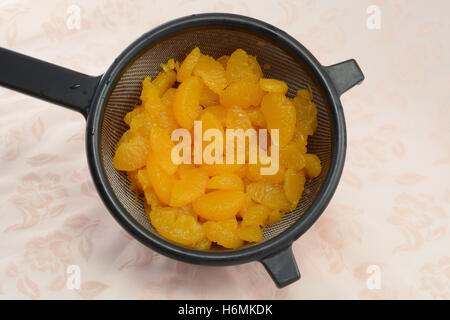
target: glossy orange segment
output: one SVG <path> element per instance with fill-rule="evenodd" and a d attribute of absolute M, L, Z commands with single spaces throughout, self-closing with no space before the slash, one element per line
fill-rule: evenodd
<path fill-rule="evenodd" d="M 145 110 L 143 112 L 135 115 L 131 120 L 130 125 L 129 123 L 130 129 L 130 130 L 133 134 L 133 136 L 139 135 L 146 138 L 146 139 L 149 138 L 149 134 L 151 129 L 157 122 L 156 118 L 154 117 Z"/>
<path fill-rule="evenodd" d="M 317 128 L 317 109 L 313 101 L 313 97 L 311 92 L 305 89 L 297 90 L 297 95 L 292 100 L 293 103 L 296 109 L 297 117 L 297 121 L 296 125 L 299 132 L 306 135 L 313 135 Z"/>
<path fill-rule="evenodd" d="M 221 190 L 217 191 L 213 191 L 203 195 L 194 201 L 193 206 L 194 212 L 204 219 L 212 221 L 217 221 L 229 219 L 235 217 L 244 204 L 245 198 L 244 193 L 240 191 L 228 191 Z"/>
<path fill-rule="evenodd" d="M 205 132 L 210 129 L 214 129 L 218 130 L 222 134 L 224 139 L 224 131 L 222 123 L 218 117 L 208 109 L 205 109 L 202 113 L 200 119 L 202 123 L 202 128 L 203 132 Z"/>
<path fill-rule="evenodd" d="M 219 104 L 220 103 L 220 99 L 219 95 L 206 86 L 203 86 L 203 88 L 200 94 L 199 101 L 200 105 L 206 108 L 206 107 L 215 106 Z"/>
<path fill-rule="evenodd" d="M 179 127 L 174 115 L 173 110 L 173 104 L 175 96 L 176 90 L 175 88 L 170 88 L 165 92 L 161 98 L 162 106 L 156 122 L 158 126 L 159 126 L 165 129 L 170 133 Z"/>
<path fill-rule="evenodd" d="M 220 103 L 224 106 L 229 107 L 236 106 L 246 108 L 250 106 L 258 106 L 261 102 L 264 93 L 261 89 L 257 81 L 240 80 L 232 83 L 227 87 L 220 97 Z"/>
<path fill-rule="evenodd" d="M 195 75 L 201 78 L 206 86 L 210 89 L 217 94 L 220 94 L 227 85 L 227 81 L 225 73 L 225 69 L 223 68 L 222 64 L 215 60 L 211 57 L 206 55 L 201 55 L 193 71 L 194 75 Z"/>
<path fill-rule="evenodd" d="M 315 178 L 320 175 L 322 169 L 321 162 L 317 155 L 313 154 L 305 154 L 306 163 L 305 170 L 306 176 L 309 178 Z"/>
<path fill-rule="evenodd" d="M 242 214 L 242 223 L 241 221 L 242 226 L 264 226 L 271 212 L 271 209 L 263 205 L 259 204 L 254 204 L 256 205 L 253 205 L 244 212 Z"/>
<path fill-rule="evenodd" d="M 245 111 L 245 110 L 238 106 L 233 106 L 229 108 L 228 107 L 227 111 L 225 123 L 226 123 L 226 128 L 229 129 L 241 129 L 246 130 L 252 128 L 252 124 L 250 119 L 248 115 Z"/>
<path fill-rule="evenodd" d="M 140 190 L 144 191 L 147 189 L 152 187 L 151 184 L 147 171 L 145 168 L 143 168 L 138 170 L 136 175 L 137 185 Z"/>
<path fill-rule="evenodd" d="M 296 111 L 294 106 L 290 100 L 280 93 L 268 93 L 263 98 L 261 104 L 261 110 L 265 118 L 268 130 L 279 129 L 279 145 L 282 147 L 289 143 L 294 136 L 296 127 Z"/>
<path fill-rule="evenodd" d="M 199 115 L 202 109 L 199 102 L 200 93 L 203 87 L 202 79 L 194 76 L 186 79 L 178 88 L 175 94 L 173 105 L 173 109 L 175 118 L 178 123 L 181 127 L 190 130 L 193 126 L 193 122 Z"/>
<path fill-rule="evenodd" d="M 285 146 L 279 149 L 279 161 L 281 166 L 288 169 L 301 170 L 306 166 L 305 152 L 302 150 L 302 146 L 299 142 L 291 141 Z"/>
<path fill-rule="evenodd" d="M 266 223 L 267 223 L 268 226 L 275 224 L 281 221 L 282 219 L 282 215 L 280 211 L 276 210 L 272 210 L 269 215 Z"/>
<path fill-rule="evenodd" d="M 174 177 L 168 174 L 158 166 L 156 159 L 151 155 L 148 158 L 146 167 L 149 179 L 154 190 L 157 196 L 160 201 L 166 204 L 170 204 L 171 193 L 174 181 Z"/>
<path fill-rule="evenodd" d="M 207 187 L 208 189 L 225 190 L 229 190 L 244 191 L 244 184 L 242 180 L 237 174 L 231 173 L 225 173 L 220 175 L 212 177 L 208 182 Z"/>
<path fill-rule="evenodd" d="M 250 119 L 252 125 L 256 128 L 266 128 L 267 126 L 266 121 L 263 114 L 262 113 L 260 108 L 258 107 L 251 107 L 247 109 L 246 110 L 247 114 L 249 119 Z"/>
<path fill-rule="evenodd" d="M 206 189 L 208 182 L 209 178 L 207 173 L 204 169 L 198 168 L 193 168 L 187 170 L 180 175 L 180 179 L 175 180 L 173 184 L 170 201 L 170 205 L 176 207 L 180 207 L 188 204 L 192 202 L 196 199 L 203 195 Z"/>
<path fill-rule="evenodd" d="M 252 72 L 256 77 L 256 81 L 257 80 L 263 77 L 263 73 L 260 65 L 258 61 L 256 56 L 248 55 L 248 63 L 250 68 Z"/>
<path fill-rule="evenodd" d="M 150 151 L 150 146 L 149 141 L 141 136 L 134 137 L 128 142 L 121 143 L 116 150 L 115 154 L 112 161 L 113 165 L 116 170 L 125 171 L 131 171 L 136 170 L 141 168 L 145 165 L 147 157 Z"/>
<path fill-rule="evenodd" d="M 140 97 L 142 104 L 145 109 L 152 117 L 156 117 L 160 110 L 161 106 L 161 102 L 158 88 L 151 81 L 150 77 L 145 77 L 142 83 L 142 91 Z"/>
<path fill-rule="evenodd" d="M 183 214 L 182 210 L 176 208 L 166 207 L 164 208 L 151 208 L 148 214 L 152 224 L 158 232 L 160 234 L 166 238 L 182 245 L 192 245 L 197 243 L 205 238 L 205 233 L 202 226 L 194 217 Z"/>
<path fill-rule="evenodd" d="M 195 243 L 191 245 L 191 247 L 197 250 L 205 251 L 211 248 L 212 243 L 208 238 L 204 237 Z"/>
<path fill-rule="evenodd" d="M 182 82 L 189 78 L 191 76 L 194 69 L 201 55 L 200 49 L 196 46 L 187 56 L 184 61 L 183 61 L 177 74 L 177 80 L 178 82 Z"/>
<path fill-rule="evenodd" d="M 228 173 L 235 173 L 239 171 L 244 165 L 242 164 L 226 164 L 224 159 L 222 164 L 217 164 L 217 163 L 209 165 L 203 164 L 202 167 L 208 172 L 209 176 L 215 176 Z"/>
<path fill-rule="evenodd" d="M 265 181 L 271 183 L 282 183 L 285 179 L 285 170 L 283 167 L 279 167 L 276 173 L 275 174 L 267 175 L 263 175 L 261 174 L 261 170 L 262 168 L 266 168 L 270 165 L 263 165 L 259 163 L 255 164 L 249 164 L 248 167 L 247 178 L 252 181 Z"/>
<path fill-rule="evenodd" d="M 146 110 L 145 109 L 143 106 L 136 106 L 133 110 L 127 113 L 124 118 L 124 122 L 128 125 L 130 125 L 131 121 L 135 115 L 142 113 Z"/>
<path fill-rule="evenodd" d="M 278 184 L 272 184 L 265 182 L 259 182 L 250 183 L 247 187 L 246 192 L 250 195 L 253 200 L 268 207 L 272 209 L 277 210 L 284 212 L 289 211 L 293 209 L 291 202 L 287 198 L 285 194 L 284 190 L 282 186 Z"/>
<path fill-rule="evenodd" d="M 171 155 L 173 149 L 175 145 L 171 139 L 169 133 L 166 129 L 157 126 L 153 126 L 150 132 L 150 139 L 152 152 L 152 156 L 159 167 L 163 170 L 169 175 L 173 175 L 176 171 L 178 165 L 173 163 Z"/>
<path fill-rule="evenodd" d="M 288 169 L 285 174 L 285 179 L 283 188 L 285 192 L 286 197 L 295 207 L 298 204 L 304 190 L 304 185 L 306 181 L 305 174 L 301 171 L 296 171 L 292 169 Z"/>
<path fill-rule="evenodd" d="M 264 78 L 259 80 L 259 84 L 261 89 L 266 92 L 279 93 L 283 94 L 284 95 L 288 92 L 288 88 L 287 84 L 283 81 L 282 81 L 275 79 L 266 79 Z"/>
<path fill-rule="evenodd" d="M 241 226 L 238 230 L 237 233 L 240 239 L 244 240 L 248 242 L 258 242 L 262 240 L 262 230 L 259 226 L 253 225 L 249 226 L 244 226 L 246 227 Z"/>
<path fill-rule="evenodd" d="M 203 224 L 203 227 L 207 237 L 209 240 L 229 249 L 237 248 L 243 245 L 244 241 L 239 237 L 238 232 L 238 223 L 234 217 L 230 219 L 221 221 L 208 221 Z"/>
<path fill-rule="evenodd" d="M 164 71 L 160 72 L 156 78 L 152 81 L 153 84 L 156 88 L 159 96 L 161 97 L 167 90 L 173 86 L 176 81 L 177 75 L 175 71 L 173 70 L 167 70 L 169 71 Z"/>
<path fill-rule="evenodd" d="M 227 109 L 222 106 L 217 104 L 218 105 L 209 106 L 204 108 L 206 109 L 202 110 L 205 112 L 207 111 L 211 113 L 218 119 L 219 119 L 223 127 L 226 125 L 226 119 Z"/>
<path fill-rule="evenodd" d="M 259 79 L 258 75 L 254 73 L 254 68 L 250 65 L 249 60 L 249 55 L 245 51 L 241 49 L 236 49 L 231 55 L 227 62 L 226 73 L 226 77 L 229 84 L 239 81 L 258 81 Z"/>

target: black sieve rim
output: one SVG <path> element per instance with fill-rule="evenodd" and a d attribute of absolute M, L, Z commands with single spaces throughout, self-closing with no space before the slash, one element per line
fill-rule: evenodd
<path fill-rule="evenodd" d="M 344 166 L 346 147 L 346 133 L 344 116 L 339 97 L 342 90 L 336 89 L 336 82 L 332 81 L 330 74 L 303 45 L 283 31 L 267 23 L 251 18 L 239 15 L 220 13 L 213 13 L 188 16 L 171 21 L 150 31 L 131 44 L 114 62 L 102 78 L 95 95 L 87 117 L 87 129 L 86 140 L 87 156 L 90 169 L 95 185 L 103 201 L 113 216 L 125 230 L 142 243 L 160 253 L 175 259 L 190 263 L 212 265 L 230 265 L 260 260 L 287 248 L 306 231 L 310 228 L 323 212 L 334 194 Z M 321 86 L 327 100 L 333 124 L 333 142 L 331 162 L 328 173 L 321 190 L 311 206 L 299 220 L 279 235 L 262 243 L 248 248 L 211 252 L 192 250 L 151 234 L 129 215 L 119 202 L 107 180 L 100 153 L 100 130 L 105 106 L 117 80 L 129 64 L 146 48 L 157 41 L 177 32 L 203 26 L 221 26 L 242 29 L 256 33 L 277 43 L 306 65 Z"/>

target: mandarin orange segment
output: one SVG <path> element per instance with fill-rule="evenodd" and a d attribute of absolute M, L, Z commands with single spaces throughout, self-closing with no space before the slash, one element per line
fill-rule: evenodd
<path fill-rule="evenodd" d="M 294 136 L 296 125 L 296 111 L 294 106 L 290 100 L 280 93 L 268 93 L 263 98 L 261 104 L 261 110 L 264 116 L 269 130 L 275 129 L 279 129 L 279 143 L 280 147 L 285 146 Z"/>
<path fill-rule="evenodd" d="M 282 81 L 275 79 L 264 79 L 264 78 L 259 80 L 259 83 L 260 87 L 263 91 L 275 93 L 280 93 L 284 95 L 288 92 L 288 88 L 287 84 L 283 81 Z"/>
<path fill-rule="evenodd" d="M 260 103 L 264 93 L 259 86 L 258 82 L 245 80 L 241 80 L 232 83 L 224 90 L 220 97 L 220 101 L 221 105 L 228 107 L 236 106 L 246 108 L 250 106 L 258 106 Z"/>
<path fill-rule="evenodd" d="M 218 164 L 216 163 L 209 165 L 202 165 L 203 168 L 207 171 L 209 176 L 215 176 L 227 173 L 234 173 L 240 170 L 244 165 L 242 164 L 235 164 L 237 163 L 231 164 L 226 164 L 224 159 L 222 164 Z"/>
<path fill-rule="evenodd" d="M 311 92 L 305 89 L 297 90 L 297 95 L 292 101 L 296 109 L 297 116 L 296 125 L 298 131 L 303 134 L 308 135 L 313 135 L 317 127 L 317 108 L 313 102 L 313 98 Z"/>
<path fill-rule="evenodd" d="M 241 49 L 236 49 L 231 55 L 227 62 L 226 73 L 226 77 L 229 85 L 240 80 L 249 81 L 259 81 L 258 75 L 255 74 L 252 68 L 249 63 L 249 56 L 245 51 Z"/>
<path fill-rule="evenodd" d="M 224 139 L 224 130 L 221 121 L 209 110 L 205 109 L 202 113 L 200 119 L 202 123 L 202 127 L 203 133 L 210 129 L 215 129 L 220 131 Z"/>
<path fill-rule="evenodd" d="M 217 221 L 229 219 L 235 216 L 245 203 L 245 197 L 243 192 L 239 191 L 230 191 L 218 190 L 220 191 L 215 191 L 205 194 L 193 201 L 193 208 L 195 213 L 206 220 Z"/>
<path fill-rule="evenodd" d="M 203 86 L 203 88 L 200 94 L 199 101 L 200 105 L 204 107 L 208 107 L 217 105 L 220 103 L 220 99 L 218 94 L 217 94 L 206 86 Z"/>
<path fill-rule="evenodd" d="M 175 95 L 173 105 L 173 109 L 175 118 L 180 126 L 186 129 L 190 130 L 193 126 L 193 122 L 199 115 L 202 109 L 199 103 L 200 92 L 201 92 L 203 85 L 202 80 L 199 78 L 194 76 L 186 79 L 178 88 Z"/>
<path fill-rule="evenodd" d="M 242 180 L 237 174 L 231 173 L 225 173 L 220 175 L 212 177 L 208 182 L 207 187 L 208 189 L 225 190 L 231 190 L 244 191 L 244 184 Z"/>
<path fill-rule="evenodd" d="M 206 55 L 201 55 L 193 71 L 194 75 L 195 75 L 201 78 L 206 86 L 218 95 L 227 85 L 227 81 L 225 73 L 225 70 L 220 62 L 218 62 L 211 57 Z"/>
<path fill-rule="evenodd" d="M 286 197 L 284 190 L 282 186 L 278 184 L 272 184 L 265 182 L 260 181 L 251 183 L 247 186 L 246 191 L 251 197 L 255 201 L 275 210 L 279 210 L 283 212 L 286 212 L 292 209 L 292 205 Z"/>
<path fill-rule="evenodd" d="M 165 92 L 161 98 L 162 106 L 156 122 L 158 126 L 159 126 L 165 129 L 170 133 L 174 130 L 178 128 L 178 123 L 177 123 L 173 113 L 173 102 L 175 97 L 176 89 L 174 88 L 170 88 Z"/>
<path fill-rule="evenodd" d="M 155 192 L 151 187 L 148 188 L 144 190 L 145 203 L 149 206 L 153 207 L 154 208 L 163 206 L 162 205 L 162 204 Z"/>
<path fill-rule="evenodd" d="M 128 125 L 130 125 L 132 118 L 136 115 L 144 112 L 145 110 L 144 106 L 136 106 L 133 110 L 127 113 L 124 117 L 124 122 Z"/>
<path fill-rule="evenodd" d="M 184 176 L 185 176 L 186 172 L 187 172 L 195 168 L 196 167 L 192 164 L 188 164 L 182 163 L 181 164 L 177 166 L 179 167 L 177 169 L 176 176 L 179 180 L 180 179 Z"/>
<path fill-rule="evenodd" d="M 217 119 L 219 119 L 223 127 L 224 126 L 226 125 L 226 119 L 227 109 L 224 107 L 220 105 L 214 105 L 212 106 L 207 107 L 202 111 L 205 112 L 207 111 L 213 114 Z"/>
<path fill-rule="evenodd" d="M 209 239 L 205 237 L 196 242 L 197 243 L 192 244 L 192 248 L 196 249 L 197 250 L 202 250 L 202 251 L 210 249 L 212 243 Z"/>
<path fill-rule="evenodd" d="M 173 185 L 174 181 L 174 177 L 168 174 L 158 166 L 158 164 L 151 153 L 148 158 L 146 167 L 149 179 L 156 194 L 159 200 L 165 204 L 169 204 Z"/>
<path fill-rule="evenodd" d="M 259 204 L 256 204 L 251 206 L 241 214 L 242 218 L 241 226 L 264 226 L 271 212 L 271 209 L 263 205 Z"/>
<path fill-rule="evenodd" d="M 237 231 L 239 238 L 248 242 L 258 242 L 262 240 L 262 231 L 260 227 L 256 225 L 253 225 L 249 226 L 244 226 L 246 227 L 241 226 Z"/>
<path fill-rule="evenodd" d="M 153 117 L 157 117 L 161 108 L 161 102 L 158 89 L 151 81 L 151 77 L 146 77 L 142 83 L 142 91 L 140 97 L 143 106 L 148 113 Z"/>
<path fill-rule="evenodd" d="M 180 179 L 175 180 L 173 184 L 170 201 L 170 205 L 175 207 L 179 207 L 184 206 L 190 203 L 204 194 L 206 188 L 208 183 L 209 178 L 207 173 L 204 169 L 200 168 L 193 168 L 180 174 Z"/>
<path fill-rule="evenodd" d="M 238 223 L 235 218 L 221 221 L 208 221 L 203 224 L 203 227 L 207 237 L 210 241 L 214 242 L 226 248 L 237 248 L 243 245 L 243 241 L 238 235 Z"/>
<path fill-rule="evenodd" d="M 269 226 L 279 222 L 282 220 L 282 216 L 279 210 L 272 210 L 270 213 L 266 222 L 267 225 Z"/>
<path fill-rule="evenodd" d="M 256 107 L 251 107 L 247 109 L 246 110 L 247 114 L 253 126 L 256 127 L 262 128 L 266 128 L 267 125 L 264 116 L 261 111 L 260 108 Z"/>
<path fill-rule="evenodd" d="M 304 168 L 307 177 L 310 178 L 314 178 L 320 175 L 322 168 L 320 160 L 317 155 L 313 154 L 305 154 L 306 163 L 305 170 Z"/>
<path fill-rule="evenodd" d="M 146 169 L 144 168 L 138 170 L 136 176 L 137 184 L 140 190 L 145 191 L 146 189 L 151 188 L 151 183 Z"/>
<path fill-rule="evenodd" d="M 237 106 L 233 106 L 227 109 L 226 119 L 225 124 L 226 122 L 226 128 L 229 129 L 241 129 L 246 130 L 253 127 L 250 120 L 247 114 L 241 107 Z"/>
<path fill-rule="evenodd" d="M 178 82 L 182 82 L 189 78 L 191 76 L 194 69 L 201 55 L 200 49 L 196 46 L 187 56 L 185 59 L 182 63 L 178 71 L 177 76 L 177 80 Z"/>
<path fill-rule="evenodd" d="M 124 142 L 120 144 L 117 148 L 114 156 L 112 161 L 113 165 L 116 170 L 125 171 L 131 171 L 136 170 L 141 168 L 145 165 L 147 157 L 150 151 L 150 145 L 148 140 L 141 136 L 136 136 L 131 138 L 129 142 Z"/>
<path fill-rule="evenodd" d="M 279 167 L 277 172 L 274 174 L 266 175 L 262 175 L 261 173 L 261 169 L 269 167 L 269 165 L 263 165 L 259 163 L 255 164 L 249 164 L 248 167 L 248 171 L 247 176 L 249 180 L 254 181 L 265 181 L 271 183 L 283 183 L 283 182 L 285 178 L 285 170 L 283 167 Z"/>
<path fill-rule="evenodd" d="M 300 144 L 294 141 L 291 141 L 285 146 L 279 149 L 279 161 L 281 166 L 289 169 L 300 170 L 304 168 L 306 164 L 305 155 Z"/>
<path fill-rule="evenodd" d="M 285 192 L 286 197 L 293 205 L 297 206 L 298 203 L 302 195 L 304 189 L 304 185 L 306 181 L 305 174 L 301 171 L 298 172 L 292 169 L 288 169 L 286 172 L 286 176 L 283 188 Z"/>
<path fill-rule="evenodd" d="M 161 97 L 167 90 L 173 86 L 176 81 L 177 75 L 175 71 L 173 70 L 167 70 L 169 71 L 164 71 L 160 72 L 156 78 L 152 81 L 153 84 L 156 88 L 159 96 Z"/>
<path fill-rule="evenodd" d="M 173 162 L 171 157 L 172 150 L 175 145 L 171 139 L 169 134 L 167 130 L 158 126 L 153 126 L 150 132 L 150 140 L 152 152 L 152 156 L 159 167 L 163 170 L 169 175 L 173 175 L 177 169 L 177 165 Z"/>
<path fill-rule="evenodd" d="M 256 204 L 251 198 L 249 194 L 248 193 L 244 193 L 245 199 L 244 198 L 244 203 L 241 209 L 238 213 L 237 215 L 238 217 L 242 217 L 243 214 L 251 207 Z M 245 186 L 245 183 L 244 184 Z"/>
<path fill-rule="evenodd" d="M 145 110 L 144 112 L 137 114 L 131 119 L 130 126 L 130 130 L 134 135 L 138 135 L 142 136 L 146 138 L 149 138 L 149 134 L 151 129 L 156 123 L 156 121 L 154 117 Z"/>
<path fill-rule="evenodd" d="M 130 129 L 126 131 L 125 131 L 121 138 L 120 139 L 117 143 L 116 146 L 116 151 L 121 144 L 125 142 L 129 142 L 136 134 Z"/>
<path fill-rule="evenodd" d="M 257 58 L 258 57 L 249 55 L 248 58 L 248 63 L 254 75 L 255 73 L 256 77 L 256 80 L 262 78 L 263 74 L 261 67 L 258 61 L 257 62 Z"/>
<path fill-rule="evenodd" d="M 160 234 L 166 238 L 182 245 L 191 245 L 197 243 L 205 238 L 205 233 L 201 224 L 193 217 L 185 214 L 179 209 L 175 208 L 166 207 L 164 208 L 151 208 L 148 214 L 151 222 L 153 226 L 158 232 Z"/>
<path fill-rule="evenodd" d="M 221 122 L 214 114 L 207 110 L 204 110 L 201 115 L 200 118 L 202 125 L 203 134 L 207 133 L 208 130 L 212 129 L 219 130 L 212 133 L 208 131 L 208 135 L 213 133 L 213 136 L 208 136 L 207 140 L 205 134 L 204 137 L 205 140 L 202 144 L 202 152 L 204 159 L 204 163 L 212 163 L 213 159 L 205 158 L 211 156 L 215 156 L 216 152 L 218 153 L 217 157 L 223 157 L 223 151 L 225 147 L 225 135 L 223 127 Z M 214 142 L 217 137 L 218 140 L 220 136 L 222 140 L 222 149 L 217 150 Z M 220 146 L 220 141 L 218 141 L 218 142 Z M 214 146 L 214 151 L 212 151 L 213 149 Z"/>
<path fill-rule="evenodd" d="M 292 141 L 295 142 L 296 146 L 300 149 L 303 154 L 307 153 L 308 136 L 304 134 L 302 134 L 298 131 L 297 130 Z"/>

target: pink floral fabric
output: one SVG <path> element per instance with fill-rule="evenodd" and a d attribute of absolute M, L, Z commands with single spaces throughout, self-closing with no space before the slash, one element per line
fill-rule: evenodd
<path fill-rule="evenodd" d="M 0 299 L 200 299 L 204 298 L 289 299 L 450 299 L 450 183 L 450 77 L 450 27 L 447 13 L 450 9 L 448 1 L 376 0 L 314 1 L 310 0 L 248 1 L 221 0 L 107 1 L 45 0 L 41 1 L 7 0 L 0 2 L 0 46 L 23 53 L 92 75 L 100 75 L 127 45 L 143 33 L 168 20 L 192 13 L 209 12 L 231 12 L 259 18 L 277 26 L 298 39 L 326 66 L 350 58 L 356 58 L 366 76 L 365 82 L 342 96 L 348 131 L 347 159 L 341 183 L 333 199 L 321 218 L 293 247 L 303 279 L 281 290 L 277 289 L 261 265 L 256 263 L 220 268 L 189 265 L 166 258 L 144 247 L 122 230 L 109 214 L 98 197 L 89 174 L 84 147 L 85 122 L 82 116 L 67 110 L 0 87 Z M 381 14 L 380 30 L 373 30 L 366 27 L 368 5 L 377 5 Z M 80 266 L 80 289 L 69 289 L 67 268 L 71 265 Z M 73 13 L 68 8 L 75 5 L 80 9 L 80 28 L 68 28 L 67 21 Z M 380 282 L 376 289 L 367 285 L 371 266 L 376 266 Z"/>

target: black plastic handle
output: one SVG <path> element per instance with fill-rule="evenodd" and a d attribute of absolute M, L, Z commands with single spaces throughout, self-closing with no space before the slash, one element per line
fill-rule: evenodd
<path fill-rule="evenodd" d="M 71 109 L 81 113 L 87 118 L 92 99 L 101 77 L 93 77 L 49 63 L 15 52 L 0 47 L 0 85 Z"/>
<path fill-rule="evenodd" d="M 292 245 L 289 246 L 281 250 L 276 253 L 265 258 L 260 261 L 268 272 L 278 288 L 284 287 L 300 279 L 300 273 L 297 266 L 295 258 L 292 251 Z"/>
<path fill-rule="evenodd" d="M 336 89 L 339 96 L 356 85 L 360 83 L 364 80 L 364 76 L 358 64 L 353 58 L 349 60 L 330 66 L 324 68 L 335 86 Z"/>

